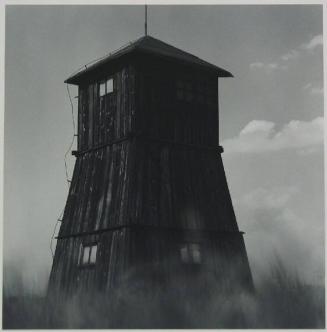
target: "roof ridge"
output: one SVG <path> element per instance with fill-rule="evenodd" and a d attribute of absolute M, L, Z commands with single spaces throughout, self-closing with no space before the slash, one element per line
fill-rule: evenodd
<path fill-rule="evenodd" d="M 195 58 L 203 61 L 206 61 L 197 56 L 187 51 L 185 51 L 171 44 L 168 44 L 168 43 L 154 37 L 149 35 L 143 37 L 149 37 L 155 40 L 156 41 L 166 45 L 167 46 L 171 48 L 173 48 L 177 51 L 181 53 L 184 53 L 189 55 Z"/>
<path fill-rule="evenodd" d="M 122 45 L 118 48 L 114 50 L 104 54 L 104 55 L 87 63 L 83 66 L 78 69 L 71 74 L 70 75 L 67 80 L 78 74 L 84 70 L 86 69 L 90 69 L 94 66 L 99 64 L 101 61 L 105 60 L 109 57 L 117 54 L 121 51 L 130 46 L 136 43 L 140 43 L 138 42 L 146 36 L 142 36 L 134 40 L 128 42 Z"/>

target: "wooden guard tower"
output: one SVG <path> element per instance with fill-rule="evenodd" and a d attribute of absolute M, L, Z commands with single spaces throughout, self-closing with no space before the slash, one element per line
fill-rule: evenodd
<path fill-rule="evenodd" d="M 218 77 L 232 77 L 231 73 L 150 36 L 145 36 L 64 81 L 78 86 L 78 149 L 72 153 L 76 156 L 76 162 L 56 248 L 48 289 L 69 294 L 79 289 L 107 292 L 126 281 L 144 280 L 169 286 L 170 282 L 179 276 L 181 280 L 189 280 L 198 275 L 211 274 L 218 282 L 233 280 L 248 288 L 252 288 L 252 279 L 242 233 L 238 228 L 227 184 L 221 156 L 223 150 L 218 141 Z"/>

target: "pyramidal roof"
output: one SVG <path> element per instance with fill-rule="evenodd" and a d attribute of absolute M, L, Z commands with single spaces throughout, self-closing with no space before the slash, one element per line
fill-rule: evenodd
<path fill-rule="evenodd" d="M 144 36 L 128 44 L 100 59 L 89 66 L 85 66 L 84 69 L 69 77 L 64 83 L 76 84 L 90 73 L 96 70 L 100 69 L 100 67 L 108 64 L 112 61 L 131 53 L 147 53 L 156 56 L 178 60 L 191 65 L 205 68 L 214 72 L 220 77 L 232 77 L 233 75 L 229 72 L 215 65 L 209 63 L 193 55 L 157 39 L 150 36 Z"/>

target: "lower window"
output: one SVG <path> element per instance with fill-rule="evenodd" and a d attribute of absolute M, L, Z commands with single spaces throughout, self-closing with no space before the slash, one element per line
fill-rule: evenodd
<path fill-rule="evenodd" d="M 182 262 L 188 264 L 200 264 L 202 260 L 200 244 L 198 243 L 184 243 L 180 248 L 180 253 Z"/>
<path fill-rule="evenodd" d="M 82 266 L 88 266 L 96 264 L 97 250 L 98 245 L 96 243 L 92 243 L 94 244 L 81 245 L 79 257 L 79 265 Z"/>

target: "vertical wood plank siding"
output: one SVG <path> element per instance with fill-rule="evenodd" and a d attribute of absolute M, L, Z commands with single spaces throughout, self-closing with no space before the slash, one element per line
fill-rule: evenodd
<path fill-rule="evenodd" d="M 212 151 L 202 151 L 162 144 L 124 141 L 117 145 L 110 146 L 88 153 L 77 159 L 73 178 L 62 225 L 59 236 L 93 231 L 106 228 L 110 228 L 132 224 L 150 225 L 164 227 L 176 227 L 196 229 L 208 229 L 224 231 L 238 231 L 220 155 Z"/>
<path fill-rule="evenodd" d="M 218 81 L 216 77 L 206 73 L 194 71 L 187 71 L 177 67 L 173 67 L 154 61 L 149 61 L 144 65 L 140 64 L 139 81 L 139 107 L 137 117 L 138 124 L 137 130 L 151 137 L 170 140 L 175 142 L 213 146 L 217 146 L 218 134 Z M 180 99 L 177 92 L 179 82 L 190 87 L 189 94 L 189 99 L 184 98 Z M 198 89 L 202 87 L 205 93 Z M 202 95 L 203 99 L 199 99 Z"/>
<path fill-rule="evenodd" d="M 233 278 L 241 280 L 246 287 L 251 281 L 249 268 L 246 256 L 244 256 L 244 244 L 241 234 L 230 236 L 219 236 L 212 234 L 191 234 L 174 231 L 165 232 L 152 230 L 134 230 L 124 229 L 105 233 L 80 237 L 63 239 L 58 242 L 56 258 L 53 265 L 56 273 L 52 274 L 51 287 L 52 291 L 63 291 L 69 295 L 80 289 L 82 292 L 95 290 L 109 290 L 127 281 L 130 286 L 133 282 L 137 283 L 143 280 L 164 284 L 168 284 L 178 276 L 182 276 L 182 280 L 187 281 L 187 266 L 181 264 L 179 243 L 190 241 L 201 243 L 202 259 L 200 270 L 210 272 L 222 282 L 228 283 Z M 98 242 L 96 265 L 86 267 L 78 265 L 78 259 L 81 245 Z"/>
<path fill-rule="evenodd" d="M 110 76 L 114 79 L 114 91 L 99 98 L 99 90 L 100 80 L 89 84 L 80 86 L 79 91 L 79 95 L 80 129 L 78 135 L 80 143 L 79 150 L 86 150 L 99 145 L 105 144 L 125 136 L 131 132 L 133 120 L 132 119 L 135 115 L 135 101 L 134 103 L 135 93 L 134 89 L 135 71 L 131 65 Z"/>
<path fill-rule="evenodd" d="M 78 150 L 85 152 L 77 156 L 74 172 L 61 226 L 50 281 L 50 289 L 55 292 L 61 289 L 68 293 L 80 290 L 90 290 L 94 287 L 108 290 L 125 280 L 135 280 L 135 275 L 141 276 L 147 273 L 152 275 L 151 280 L 173 280 L 177 272 L 186 275 L 180 260 L 180 244 L 188 240 L 202 243 L 204 260 L 201 268 L 213 271 L 217 278 L 228 280 L 226 273 L 231 261 L 239 258 L 243 279 L 251 284 L 251 277 L 242 235 L 238 230 L 220 153 L 214 149 L 198 148 L 181 144 L 172 144 L 165 141 L 206 146 L 217 146 L 218 130 L 218 85 L 216 77 L 196 71 L 190 73 L 177 67 L 171 68 L 152 60 L 134 65 L 129 65 L 108 76 L 114 78 L 114 91 L 102 97 L 99 96 L 99 81 L 79 86 L 78 143 Z M 98 242 L 96 265 L 90 267 L 77 266 L 81 245 L 93 242 Z M 178 80 L 193 84 L 191 100 L 179 99 L 176 94 Z M 115 144 L 107 144 L 133 133 L 144 135 L 127 139 Z M 208 92 L 202 99 L 203 90 Z M 106 144 L 100 149 L 91 149 Z"/>

